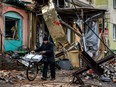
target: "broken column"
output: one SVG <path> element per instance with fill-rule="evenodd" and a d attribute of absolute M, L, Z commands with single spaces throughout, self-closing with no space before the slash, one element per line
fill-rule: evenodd
<path fill-rule="evenodd" d="M 68 42 L 66 38 L 65 31 L 64 33 L 63 27 L 62 27 L 58 17 L 57 10 L 56 12 L 54 4 L 52 0 L 49 0 L 49 4 L 44 6 L 43 8 L 42 6 L 42 13 L 46 24 L 50 34 L 56 46 L 59 44 L 57 43 L 61 43 L 64 47 L 67 43 L 68 45 Z"/>

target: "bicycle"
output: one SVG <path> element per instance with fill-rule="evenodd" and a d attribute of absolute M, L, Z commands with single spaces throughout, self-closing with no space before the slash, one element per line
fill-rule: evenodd
<path fill-rule="evenodd" d="M 43 58 L 41 54 L 40 53 L 36 54 L 38 53 L 33 53 L 29 51 L 27 54 L 27 52 L 20 55 L 20 53 L 11 51 L 7 52 L 7 54 L 9 54 L 11 58 L 15 59 L 17 61 L 17 65 L 20 66 L 21 65 L 22 67 L 22 64 L 24 69 L 25 67 L 26 71 L 26 76 L 29 81 L 32 81 L 36 78 L 39 71 L 41 72 L 43 68 L 43 59 L 41 58 Z M 61 67 L 60 66 L 56 64 L 57 69 L 61 69 Z"/>
<path fill-rule="evenodd" d="M 28 53 L 30 54 L 26 54 L 21 60 L 22 60 L 24 65 L 27 66 L 26 71 L 26 76 L 29 81 L 32 81 L 36 78 L 39 71 L 41 72 L 43 68 L 43 63 L 46 59 L 44 61 L 44 57 L 45 59 L 46 57 L 40 54 L 35 54 L 37 53 L 32 54 Z M 55 62 L 56 69 L 60 70 L 62 68 Z M 48 72 L 49 72 L 49 71 L 48 70 Z"/>
<path fill-rule="evenodd" d="M 43 65 L 42 58 L 43 58 L 41 54 L 37 54 L 33 53 L 35 54 L 31 53 L 26 54 L 24 57 L 23 57 L 18 60 L 18 61 L 27 67 L 26 70 L 26 76 L 29 81 L 33 81 L 37 76 L 39 70 L 40 72 L 42 69 L 42 63 Z"/>

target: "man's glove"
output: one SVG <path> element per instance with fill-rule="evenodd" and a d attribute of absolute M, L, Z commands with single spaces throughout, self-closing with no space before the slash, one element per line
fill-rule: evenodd
<path fill-rule="evenodd" d="M 46 51 L 41 51 L 40 54 L 42 54 L 46 53 Z"/>

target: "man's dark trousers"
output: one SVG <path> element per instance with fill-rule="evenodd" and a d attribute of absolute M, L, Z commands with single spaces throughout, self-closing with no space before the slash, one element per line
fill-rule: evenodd
<path fill-rule="evenodd" d="M 54 78 L 55 80 L 55 62 L 44 62 L 43 73 L 43 77 L 47 78 L 48 66 L 50 66 L 51 78 L 52 80 Z"/>

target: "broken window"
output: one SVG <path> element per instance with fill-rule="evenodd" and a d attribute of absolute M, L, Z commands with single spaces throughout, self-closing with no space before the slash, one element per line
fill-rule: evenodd
<path fill-rule="evenodd" d="M 8 39 L 16 39 L 14 40 L 18 39 L 18 19 L 6 17 L 5 20 L 5 38 Z"/>
<path fill-rule="evenodd" d="M 116 40 L 116 24 L 113 24 L 113 40 Z"/>
<path fill-rule="evenodd" d="M 113 8 L 115 8 L 116 10 L 116 0 L 113 0 Z"/>

